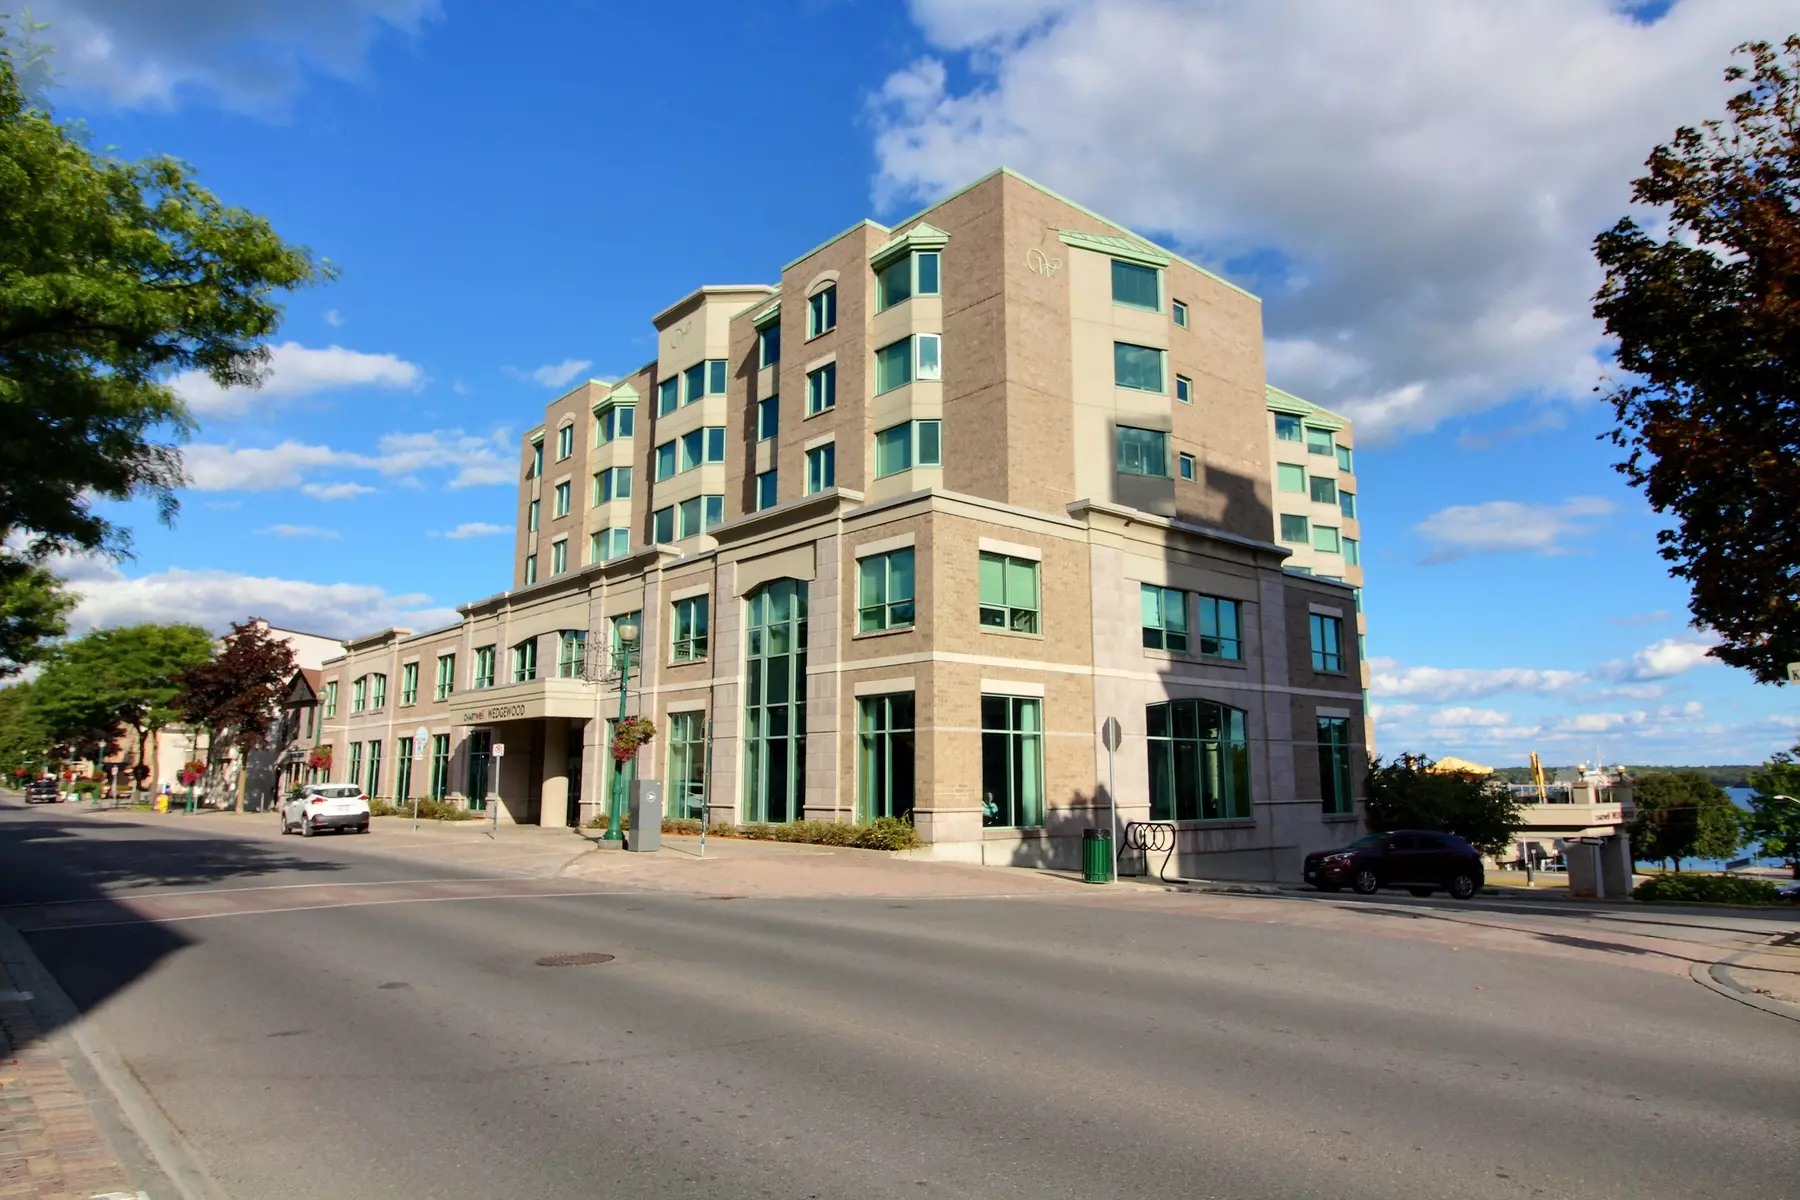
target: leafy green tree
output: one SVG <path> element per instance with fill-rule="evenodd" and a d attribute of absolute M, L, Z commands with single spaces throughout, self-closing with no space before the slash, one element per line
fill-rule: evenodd
<path fill-rule="evenodd" d="M 1747 834 L 1760 843 L 1762 854 L 1785 859 L 1794 878 L 1800 879 L 1800 745 L 1792 751 L 1776 753 L 1762 770 L 1751 777 L 1751 810 L 1745 822 Z"/>
<path fill-rule="evenodd" d="M 242 812 L 248 782 L 248 752 L 263 746 L 277 719 L 296 665 L 289 644 L 271 635 L 265 623 L 254 619 L 233 625 L 233 631 L 223 639 L 216 657 L 188 669 L 181 678 L 181 691 L 177 703 L 185 719 L 209 730 L 209 755 L 229 747 L 237 752 L 238 774 L 233 808 Z"/>
<path fill-rule="evenodd" d="M 183 469 L 176 444 L 193 426 L 187 410 L 166 381 L 174 372 L 197 369 L 222 386 L 256 384 L 266 368 L 268 339 L 280 322 L 276 293 L 320 281 L 331 273 L 305 249 L 284 243 L 262 217 L 225 205 L 193 180 L 188 166 L 167 157 L 126 162 L 93 153 L 77 133 L 25 101 L 10 53 L 0 55 L 0 274 L 0 525 L 37 556 L 55 548 L 126 550 L 129 536 L 95 511 L 94 500 L 149 496 L 171 520 Z"/>
<path fill-rule="evenodd" d="M 17 674 L 21 668 L 42 658 L 46 654 L 45 643 L 67 633 L 66 615 L 76 602 L 76 597 L 63 589 L 61 581 L 48 571 L 31 563 L 0 555 L 0 679 Z"/>
<path fill-rule="evenodd" d="M 1740 814 L 1724 791 L 1696 772 L 1638 776 L 1631 781 L 1636 813 L 1629 830 L 1633 857 L 1639 861 L 1670 862 L 1678 872 L 1683 858 L 1727 858 L 1744 843 L 1744 830 Z"/>
<path fill-rule="evenodd" d="M 1595 255 L 1607 274 L 1593 309 L 1619 343 L 1618 364 L 1629 377 L 1608 393 L 1619 424 L 1609 437 L 1627 453 L 1618 468 L 1659 513 L 1673 514 L 1674 528 L 1659 533 L 1660 554 L 1689 586 L 1694 621 L 1720 634 L 1714 656 L 1767 682 L 1784 679 L 1785 664 L 1800 657 L 1800 417 L 1800 131 L 1800 34 L 1778 48 L 1761 41 L 1737 47 L 1750 63 L 1730 67 L 1725 79 L 1748 85 L 1726 103 L 1727 118 L 1677 130 L 1672 143 L 1656 147 L 1632 189 L 1635 201 L 1659 209 L 1667 230 L 1654 236 L 1628 217 L 1595 239 Z"/>
<path fill-rule="evenodd" d="M 1508 789 L 1472 772 L 1434 770 L 1433 760 L 1423 755 L 1403 754 L 1388 762 L 1372 757 L 1369 770 L 1367 810 L 1370 829 L 1380 832 L 1402 829 L 1426 830 L 1456 834 L 1484 853 L 1500 857 L 1506 851 L 1522 824 L 1519 802 Z"/>
<path fill-rule="evenodd" d="M 136 733 L 136 783 L 141 787 L 146 777 L 158 771 L 161 764 L 147 761 L 152 735 L 179 717 L 175 702 L 181 690 L 180 679 L 187 670 L 209 659 L 213 639 L 196 625 L 144 625 L 93 631 L 59 649 L 44 668 L 33 689 L 32 704 L 54 735 L 71 740 L 111 736 L 121 725 Z"/>
<path fill-rule="evenodd" d="M 0 689 L 0 774 L 11 780 L 22 768 L 34 777 L 46 770 L 50 764 L 53 739 L 32 704 L 32 685 L 25 681 Z"/>

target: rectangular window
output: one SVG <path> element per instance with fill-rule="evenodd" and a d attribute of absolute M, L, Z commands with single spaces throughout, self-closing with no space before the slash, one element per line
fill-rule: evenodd
<path fill-rule="evenodd" d="M 1160 291 L 1161 273 L 1158 269 L 1113 259 L 1111 265 L 1112 297 L 1115 304 L 1153 311 L 1160 311 Z"/>
<path fill-rule="evenodd" d="M 758 330 L 758 355 L 759 367 L 771 367 L 780 361 L 780 324 L 775 323 Z"/>
<path fill-rule="evenodd" d="M 1348 519 L 1356 519 L 1356 498 L 1354 493 L 1340 489 L 1338 493 L 1338 500 L 1341 514 Z"/>
<path fill-rule="evenodd" d="M 811 296 L 808 301 L 808 338 L 817 337 L 835 328 L 837 321 L 836 288 L 832 285 Z"/>
<path fill-rule="evenodd" d="M 455 654 L 439 655 L 436 661 L 436 674 L 434 698 L 441 701 L 449 697 L 454 692 Z"/>
<path fill-rule="evenodd" d="M 590 535 L 589 552 L 590 563 L 606 561 L 626 554 L 629 549 L 629 529 L 620 527 L 596 532 Z"/>
<path fill-rule="evenodd" d="M 912 626 L 914 622 L 914 550 L 907 548 L 884 554 L 869 555 L 859 560 L 858 632 L 871 632 Z"/>
<path fill-rule="evenodd" d="M 1182 452 L 1179 456 L 1179 473 L 1182 480 L 1195 481 L 1197 473 L 1197 463 L 1194 455 Z"/>
<path fill-rule="evenodd" d="M 1115 386 L 1122 388 L 1160 393 L 1164 390 L 1163 377 L 1164 352 L 1158 349 L 1119 342 L 1115 342 Z"/>
<path fill-rule="evenodd" d="M 1142 476 L 1164 477 L 1168 476 L 1167 447 L 1167 434 L 1162 431 L 1119 426 L 1115 430 L 1117 470 L 1120 474 Z"/>
<path fill-rule="evenodd" d="M 565 630 L 558 633 L 557 677 L 568 679 L 581 678 L 585 664 L 586 630 Z"/>
<path fill-rule="evenodd" d="M 325 684 L 325 694 L 323 702 L 323 717 L 328 718 L 336 718 L 338 711 L 338 682 L 334 680 Z"/>
<path fill-rule="evenodd" d="M 533 681 L 537 678 L 537 640 L 533 638 L 521 642 L 512 647 L 512 682 L 517 683 Z"/>
<path fill-rule="evenodd" d="M 941 336 L 936 334 L 919 334 L 914 337 L 915 353 L 915 374 L 917 379 L 924 381 L 935 381 L 941 379 Z"/>
<path fill-rule="evenodd" d="M 942 465 L 941 444 L 941 421 L 934 419 L 918 421 L 914 423 L 917 430 L 916 449 L 916 464 L 922 467 L 938 467 Z"/>
<path fill-rule="evenodd" d="M 411 705 L 417 702 L 419 667 L 417 663 L 403 664 L 400 701 L 401 705 Z"/>
<path fill-rule="evenodd" d="M 1305 494 L 1307 490 L 1307 477 L 1304 467 L 1295 464 L 1281 463 L 1278 466 L 1278 491 L 1285 493 Z"/>
<path fill-rule="evenodd" d="M 682 374 L 682 405 L 698 402 L 705 394 L 706 377 L 707 373 L 705 362 L 700 362 L 684 370 Z"/>
<path fill-rule="evenodd" d="M 821 413 L 835 407 L 836 399 L 836 362 L 825 365 L 807 374 L 807 395 L 809 415 Z"/>
<path fill-rule="evenodd" d="M 1277 413 L 1274 419 L 1277 440 L 1300 443 L 1303 439 L 1302 421 L 1297 417 L 1290 415 Z"/>
<path fill-rule="evenodd" d="M 351 710 L 353 714 L 365 712 L 367 706 L 367 697 L 368 683 L 367 676 L 359 677 L 353 681 Z"/>
<path fill-rule="evenodd" d="M 572 455 L 574 442 L 574 426 L 570 424 L 561 427 L 558 432 L 557 449 L 557 461 L 565 460 Z"/>
<path fill-rule="evenodd" d="M 678 472 L 685 472 L 696 468 L 704 460 L 704 439 L 705 430 L 693 430 L 679 439 L 679 453 Z"/>
<path fill-rule="evenodd" d="M 360 787 L 361 783 L 361 763 L 363 744 L 359 742 L 350 742 L 350 755 L 347 782 Z"/>
<path fill-rule="evenodd" d="M 1189 324 L 1188 305 L 1184 302 L 1177 300 L 1172 302 L 1172 314 L 1174 323 L 1179 327 L 1187 328 Z"/>
<path fill-rule="evenodd" d="M 1199 649 L 1201 656 L 1234 661 L 1242 660 L 1239 601 L 1201 595 L 1198 600 L 1200 644 Z"/>
<path fill-rule="evenodd" d="M 1187 592 L 1143 583 L 1141 587 L 1142 626 L 1142 644 L 1147 649 L 1164 650 L 1173 653 L 1186 653 L 1189 649 Z"/>
<path fill-rule="evenodd" d="M 912 338 L 907 338 L 876 350 L 876 394 L 881 394 L 908 384 L 913 380 L 913 357 Z"/>
<path fill-rule="evenodd" d="M 474 663 L 473 688 L 478 689 L 492 688 L 496 679 L 496 645 L 489 644 L 474 649 Z"/>
<path fill-rule="evenodd" d="M 703 504 L 703 520 L 704 528 L 711 529 L 724 523 L 724 495 L 703 495 L 701 499 Z"/>
<path fill-rule="evenodd" d="M 1360 566 L 1360 552 L 1358 539 L 1345 537 L 1341 539 L 1342 551 L 1346 564 L 1350 566 Z"/>
<path fill-rule="evenodd" d="M 541 501 L 534 499 L 528 503 L 527 522 L 528 532 L 537 532 L 539 528 L 540 507 Z"/>
<path fill-rule="evenodd" d="M 567 548 L 568 544 L 566 538 L 553 542 L 551 547 L 552 553 L 551 576 L 559 576 L 567 571 Z"/>
<path fill-rule="evenodd" d="M 761 441 L 775 438 L 779 431 L 779 396 L 770 396 L 759 400 L 757 408 L 757 439 Z"/>
<path fill-rule="evenodd" d="M 875 436 L 875 478 L 881 478 L 908 470 L 912 467 L 913 436 L 912 423 L 906 422 L 878 432 Z"/>
<path fill-rule="evenodd" d="M 757 474 L 755 481 L 756 494 L 755 499 L 755 510 L 760 511 L 775 506 L 778 502 L 778 492 L 777 471 L 772 470 Z"/>
<path fill-rule="evenodd" d="M 596 438 L 596 445 L 608 444 L 616 439 L 628 439 L 633 436 L 635 410 L 632 405 L 610 407 L 595 414 Z"/>
<path fill-rule="evenodd" d="M 1146 732 L 1151 820 L 1169 821 L 1245 820 L 1252 817 L 1246 713 L 1208 700 L 1186 699 L 1146 705 Z"/>
<path fill-rule="evenodd" d="M 450 760 L 450 734 L 438 734 L 432 736 L 431 743 L 430 780 L 429 784 L 431 799 L 441 802 L 447 798 Z"/>
<path fill-rule="evenodd" d="M 527 479 L 541 476 L 543 465 L 543 448 L 541 440 L 533 443 L 532 456 L 527 472 Z"/>
<path fill-rule="evenodd" d="M 1044 809 L 1042 699 L 983 694 L 981 698 L 982 740 L 982 818 L 984 827 L 1034 828 L 1042 826 Z"/>
<path fill-rule="evenodd" d="M 658 383 L 658 416 L 665 416 L 674 412 L 679 405 L 680 391 L 680 376 L 672 376 Z"/>
<path fill-rule="evenodd" d="M 885 817 L 909 819 L 914 807 L 914 697 L 911 692 L 858 698 L 858 724 L 859 746 L 858 773 L 859 821 L 870 822 Z"/>
<path fill-rule="evenodd" d="M 1282 514 L 1280 518 L 1280 540 L 1285 543 L 1301 545 L 1310 544 L 1309 525 L 1308 519 L 1302 515 Z"/>
<path fill-rule="evenodd" d="M 595 487 L 594 504 L 608 503 L 616 499 L 628 499 L 632 494 L 632 468 L 623 466 L 606 469 L 595 476 Z"/>
<path fill-rule="evenodd" d="M 1315 475 L 1310 478 L 1310 495 L 1313 502 L 1324 504 L 1336 504 L 1339 500 L 1335 481 L 1330 477 Z"/>
<path fill-rule="evenodd" d="M 1176 386 L 1175 390 L 1177 402 L 1192 404 L 1192 381 L 1185 376 L 1177 375 L 1175 380 Z"/>
<path fill-rule="evenodd" d="M 1344 718 L 1318 717 L 1317 722 L 1323 812 L 1328 815 L 1345 815 L 1354 812 L 1354 802 L 1351 792 L 1349 721 Z"/>
<path fill-rule="evenodd" d="M 906 256 L 882 268 L 877 274 L 877 311 L 882 311 L 907 300 L 916 295 L 936 295 L 939 291 L 939 256 L 938 252 L 920 251 Z"/>
<path fill-rule="evenodd" d="M 377 674 L 371 675 L 371 708 L 380 709 L 385 707 L 387 699 L 387 687 L 388 677 L 384 674 Z"/>
<path fill-rule="evenodd" d="M 673 602 L 673 634 L 671 661 L 677 663 L 701 661 L 707 657 L 708 627 L 708 596 L 698 596 Z"/>
<path fill-rule="evenodd" d="M 681 540 L 699 535 L 702 531 L 702 516 L 701 501 L 698 496 L 680 502 L 677 506 L 677 539 Z"/>
<path fill-rule="evenodd" d="M 806 481 L 806 493 L 811 494 L 835 487 L 835 444 L 827 444 L 808 451 L 806 455 L 807 476 Z"/>
<path fill-rule="evenodd" d="M 708 395 L 725 395 L 727 388 L 727 361 L 722 360 L 707 360 L 707 382 L 706 386 Z"/>
<path fill-rule="evenodd" d="M 726 456 L 726 430 L 724 426 L 704 427 L 704 461 L 708 463 L 724 463 Z"/>
<path fill-rule="evenodd" d="M 1325 429 L 1310 426 L 1306 428 L 1306 442 L 1309 453 L 1324 456 L 1334 456 L 1335 450 L 1332 431 Z"/>
<path fill-rule="evenodd" d="M 1315 525 L 1312 530 L 1312 545 L 1315 550 L 1328 553 L 1341 553 L 1339 530 L 1335 527 Z"/>
<path fill-rule="evenodd" d="M 534 585 L 538 579 L 538 559 L 535 554 L 527 556 L 525 562 L 524 581 L 527 586 Z"/>
<path fill-rule="evenodd" d="M 396 804 L 404 805 L 410 800 L 412 781 L 412 763 L 414 739 L 410 737 L 397 738 L 396 757 L 396 780 L 394 798 Z"/>
<path fill-rule="evenodd" d="M 667 506 L 655 511 L 652 516 L 652 542 L 658 544 L 667 544 L 676 540 L 675 506 Z"/>
<path fill-rule="evenodd" d="M 1317 614 L 1309 614 L 1309 628 L 1313 670 L 1319 672 L 1338 672 L 1343 669 L 1342 652 L 1341 620 L 1336 617 Z"/>
<path fill-rule="evenodd" d="M 979 552 L 979 620 L 983 627 L 1034 634 L 1040 632 L 1039 581 L 1039 562 L 988 552 Z"/>
<path fill-rule="evenodd" d="M 553 493 L 553 517 L 560 518 L 570 514 L 572 496 L 572 483 L 568 480 L 555 485 Z"/>
<path fill-rule="evenodd" d="M 671 440 L 657 446 L 655 452 L 655 480 L 660 481 L 673 477 L 677 470 L 677 441 Z"/>
<path fill-rule="evenodd" d="M 1344 473 L 1353 473 L 1353 461 L 1351 448 L 1341 445 L 1335 447 L 1339 470 Z"/>
<path fill-rule="evenodd" d="M 673 819 L 699 820 L 705 816 L 706 790 L 706 714 L 703 710 L 670 714 L 668 782 L 668 816 Z"/>

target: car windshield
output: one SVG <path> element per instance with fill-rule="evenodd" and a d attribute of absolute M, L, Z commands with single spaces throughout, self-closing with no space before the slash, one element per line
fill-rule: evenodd
<path fill-rule="evenodd" d="M 318 786 L 311 789 L 312 794 L 326 798 L 354 798 L 361 795 L 361 790 L 357 785 L 344 785 Z"/>
<path fill-rule="evenodd" d="M 1347 849 L 1379 848 L 1383 843 L 1384 835 L 1376 833 L 1368 833 L 1356 839 L 1348 845 Z"/>

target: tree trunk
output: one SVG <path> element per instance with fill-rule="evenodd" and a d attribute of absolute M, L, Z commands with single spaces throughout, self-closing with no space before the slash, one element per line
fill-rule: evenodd
<path fill-rule="evenodd" d="M 133 765 L 133 773 L 134 781 L 138 776 L 138 769 L 144 763 L 147 731 L 142 725 L 133 727 L 138 735 L 138 747 L 136 757 L 136 761 Z"/>
<path fill-rule="evenodd" d="M 248 753 L 242 745 L 236 745 L 234 751 L 238 760 L 238 774 L 237 785 L 233 802 L 233 811 L 241 813 L 244 809 L 248 778 Z"/>
<path fill-rule="evenodd" d="M 160 778 L 160 738 L 158 735 L 156 739 L 150 743 L 151 773 L 152 782 Z M 151 734 L 156 735 L 160 734 L 160 729 L 152 729 Z M 140 748 L 140 759 L 143 753 Z"/>

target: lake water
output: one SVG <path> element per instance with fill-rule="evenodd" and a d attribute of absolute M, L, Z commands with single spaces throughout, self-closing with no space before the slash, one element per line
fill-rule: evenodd
<path fill-rule="evenodd" d="M 1783 860 L 1759 855 L 1760 846 L 1752 843 L 1738 851 L 1738 857 L 1754 857 L 1755 865 L 1761 867 L 1784 867 Z M 1724 870 L 1725 860 L 1705 859 L 1682 859 L 1681 869 Z M 1736 806 L 1746 811 L 1750 808 L 1751 788 L 1729 787 L 1724 789 Z"/>

